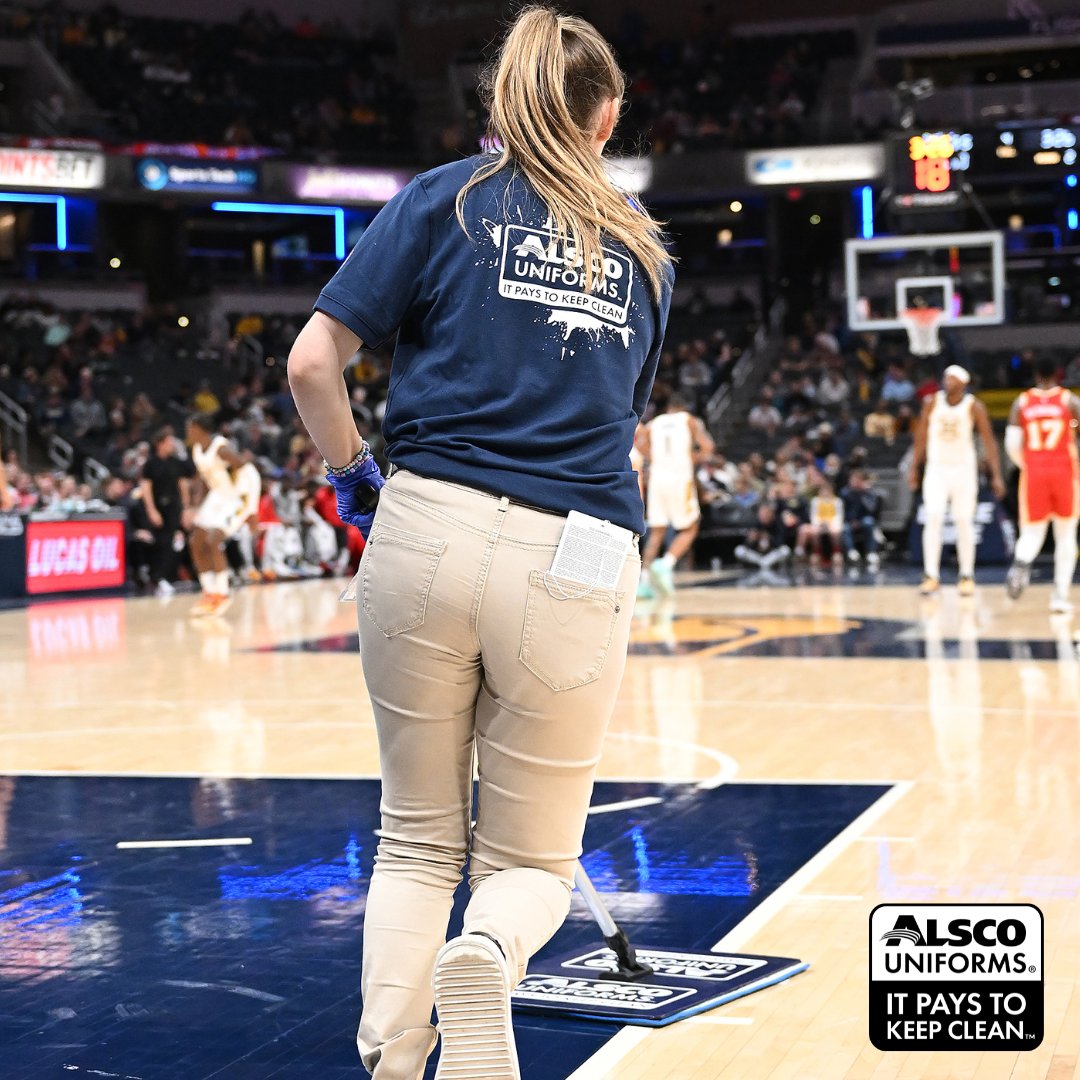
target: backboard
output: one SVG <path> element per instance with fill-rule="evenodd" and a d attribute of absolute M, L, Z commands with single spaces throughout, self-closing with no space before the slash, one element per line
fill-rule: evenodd
<path fill-rule="evenodd" d="M 900 236 L 847 241 L 845 253 L 845 281 L 849 327 L 854 330 L 904 329 L 903 312 L 920 306 L 943 310 L 945 324 L 964 326 L 998 324 L 1004 321 L 1005 284 L 1003 235 L 999 232 L 982 232 Z"/>

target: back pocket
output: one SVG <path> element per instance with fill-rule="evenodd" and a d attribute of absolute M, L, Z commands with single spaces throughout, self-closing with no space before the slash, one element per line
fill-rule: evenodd
<path fill-rule="evenodd" d="M 600 678 L 614 635 L 616 620 L 620 612 L 624 593 L 598 588 L 585 588 L 577 583 L 562 580 L 542 571 L 532 570 L 529 576 L 529 586 L 519 659 L 552 690 L 561 691 L 583 686 Z"/>
<path fill-rule="evenodd" d="M 432 581 L 440 559 L 446 547 L 447 541 L 404 532 L 382 523 L 374 523 L 361 565 L 361 596 L 364 610 L 375 625 L 387 638 L 415 629 L 423 624 Z"/>

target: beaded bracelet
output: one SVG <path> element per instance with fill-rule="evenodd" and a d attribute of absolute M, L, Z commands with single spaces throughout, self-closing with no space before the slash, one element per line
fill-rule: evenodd
<path fill-rule="evenodd" d="M 334 467 L 324 460 L 325 473 L 329 477 L 346 478 L 359 471 L 371 456 L 370 446 L 363 439 L 361 449 L 346 465 L 339 467 Z"/>

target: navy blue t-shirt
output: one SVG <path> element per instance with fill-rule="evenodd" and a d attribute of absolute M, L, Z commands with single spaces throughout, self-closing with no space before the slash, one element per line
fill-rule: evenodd
<path fill-rule="evenodd" d="M 628 459 L 635 428 L 650 395 L 670 306 L 672 275 L 669 271 L 658 303 L 640 267 L 618 243 L 605 242 L 605 276 L 598 289 L 586 294 L 574 256 L 553 240 L 546 207 L 521 175 L 508 167 L 470 190 L 464 208 L 469 237 L 455 217 L 455 196 L 484 158 L 477 157 L 422 173 L 381 210 L 314 305 L 348 327 L 369 347 L 376 348 L 398 331 L 383 427 L 390 462 L 424 476 L 460 483 L 559 513 L 577 510 L 643 533 L 644 520 L 637 479 Z"/>

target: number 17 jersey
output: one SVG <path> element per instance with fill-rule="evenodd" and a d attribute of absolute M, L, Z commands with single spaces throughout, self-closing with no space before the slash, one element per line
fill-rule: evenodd
<path fill-rule="evenodd" d="M 1018 404 L 1018 422 L 1024 433 L 1024 467 L 1021 474 L 1020 505 L 1022 521 L 1037 523 L 1052 517 L 1071 518 L 1080 514 L 1080 499 L 1078 493 L 1078 465 L 1075 425 L 1071 407 L 1071 393 L 1067 388 L 1055 387 L 1047 390 L 1034 388 L 1022 394 Z"/>

